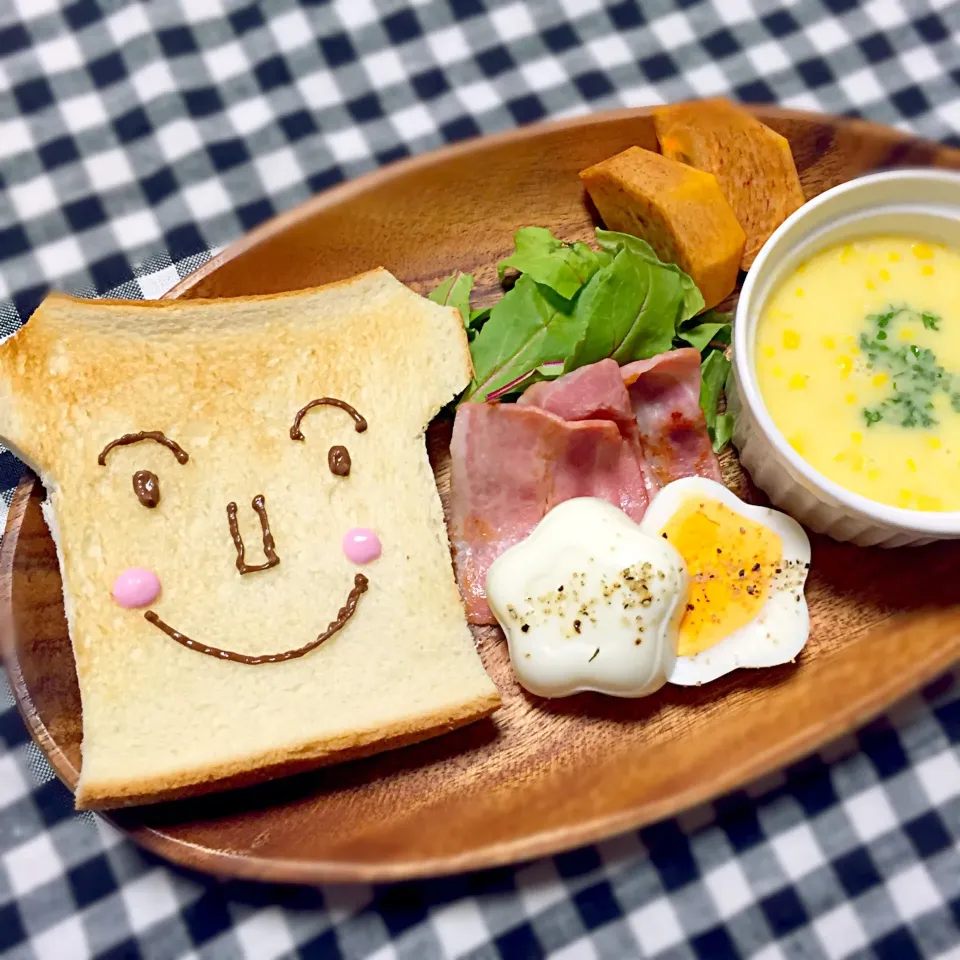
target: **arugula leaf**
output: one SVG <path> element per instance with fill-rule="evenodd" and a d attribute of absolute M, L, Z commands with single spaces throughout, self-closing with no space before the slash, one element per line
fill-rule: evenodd
<path fill-rule="evenodd" d="M 467 327 L 468 340 L 472 342 L 476 337 L 486 322 L 489 318 L 491 311 L 491 307 L 487 307 L 474 310 L 471 310 Z"/>
<path fill-rule="evenodd" d="M 717 415 L 712 438 L 714 451 L 719 454 L 732 439 L 735 421 L 733 414 L 727 413 Z"/>
<path fill-rule="evenodd" d="M 677 333 L 677 339 L 687 345 L 694 347 L 702 352 L 706 350 L 711 343 L 729 344 L 731 339 L 731 315 L 710 309 L 702 314 L 683 323 Z"/>
<path fill-rule="evenodd" d="M 539 227 L 525 227 L 517 230 L 514 236 L 515 252 L 498 263 L 498 274 L 502 279 L 507 268 L 513 268 L 554 291 L 566 299 L 572 299 L 579 289 L 601 265 L 596 252 L 582 242 L 565 243 L 557 239 L 548 229 Z"/>
<path fill-rule="evenodd" d="M 691 321 L 705 304 L 692 279 L 675 265 L 662 263 L 647 242 L 627 234 L 597 229 L 598 251 L 582 243 L 563 243 L 544 228 L 524 227 L 515 233 L 515 252 L 497 265 L 501 276 L 508 267 L 520 271 L 520 278 L 493 308 L 464 313 L 476 375 L 462 399 L 480 401 L 501 399 L 537 382 L 609 357 L 621 364 L 667 351 L 676 343 L 691 343 L 703 352 L 716 340 L 729 339 L 729 317 L 711 312 Z M 454 276 L 434 292 L 441 302 L 448 302 L 457 283 Z"/>
<path fill-rule="evenodd" d="M 565 360 L 572 352 L 581 334 L 583 321 L 576 313 L 572 304 L 549 288 L 538 284 L 525 273 L 492 309 L 489 318 L 470 346 L 476 375 L 462 399 L 480 401 L 527 381 L 542 364 Z"/>
<path fill-rule="evenodd" d="M 731 438 L 733 427 L 733 415 L 727 413 L 719 414 L 717 409 L 721 391 L 724 387 L 731 367 L 730 361 L 721 350 L 713 350 L 701 364 L 701 380 L 700 403 L 706 421 L 708 433 L 711 439 L 714 451 L 719 453 Z"/>
<path fill-rule="evenodd" d="M 625 248 L 654 266 L 675 274 L 679 279 L 682 292 L 682 296 L 676 319 L 678 325 L 689 318 L 701 312 L 705 305 L 702 295 L 690 277 L 675 264 L 662 262 L 657 256 L 650 244 L 639 238 L 629 234 L 597 228 L 596 233 L 598 244 L 602 251 L 614 254 Z"/>
<path fill-rule="evenodd" d="M 456 272 L 440 283 L 426 298 L 443 306 L 453 306 L 459 311 L 465 327 L 469 327 L 471 315 L 470 306 L 470 296 L 474 282 L 474 275 L 465 273 Z"/>
<path fill-rule="evenodd" d="M 674 272 L 656 267 L 625 244 L 609 264 L 594 275 L 578 296 L 575 312 L 582 322 L 584 332 L 565 368 L 571 370 L 610 357 L 622 365 L 633 360 L 648 358 L 670 349 L 675 335 L 678 309 L 685 296 L 679 276 Z"/>

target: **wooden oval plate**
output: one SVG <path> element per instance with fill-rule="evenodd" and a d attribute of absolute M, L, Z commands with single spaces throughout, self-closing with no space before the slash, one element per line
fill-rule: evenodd
<path fill-rule="evenodd" d="M 493 628 L 476 630 L 483 660 L 505 701 L 493 718 L 423 744 L 251 789 L 112 815 L 111 820 L 146 847 L 183 865 L 234 876 L 274 881 L 386 881 L 487 867 L 557 852 L 668 816 L 785 764 L 868 719 L 960 658 L 960 611 L 953 606 L 960 544 L 946 543 L 908 551 L 862 549 L 813 538 L 814 561 L 807 592 L 813 621 L 810 642 L 796 665 L 732 675 L 703 688 L 667 688 L 647 699 L 626 701 L 585 694 L 553 703 L 526 696 L 513 679 L 503 637 Z M 578 170 L 634 144 L 657 148 L 648 110 L 613 113 L 525 129 L 464 144 L 393 166 L 332 190 L 262 227 L 182 281 L 169 296 L 212 297 L 267 293 L 333 281 L 381 264 L 421 292 L 456 268 L 476 272 L 481 304 L 498 296 L 495 262 L 512 248 L 512 232 L 521 225 L 546 225 L 568 240 L 592 237 L 593 217 L 577 177 Z M 34 736 L 65 783 L 75 785 L 80 757 L 80 703 L 63 609 L 56 553 L 39 511 L 42 489 L 29 475 L 15 493 L 0 554 L 6 662 L 21 710 Z M 861 122 L 763 108 L 756 115 L 789 138 L 808 198 L 842 181 L 886 165 L 960 166 L 960 154 Z M 435 428 L 430 441 L 441 490 L 445 490 L 445 437 Z M 729 456 L 726 477 L 747 499 L 761 500 Z"/>

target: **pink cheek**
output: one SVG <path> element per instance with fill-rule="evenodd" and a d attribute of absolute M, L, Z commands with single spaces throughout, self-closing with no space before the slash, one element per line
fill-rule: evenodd
<path fill-rule="evenodd" d="M 382 550 L 381 543 L 375 532 L 364 528 L 353 528 L 346 533 L 343 539 L 343 549 L 348 559 L 352 562 L 358 564 L 368 563 L 380 557 Z"/>
<path fill-rule="evenodd" d="M 112 592 L 113 598 L 119 606 L 126 608 L 134 608 L 146 606 L 153 602 L 159 595 L 161 587 L 158 577 L 150 570 L 135 567 L 126 570 L 118 576 L 113 585 Z"/>

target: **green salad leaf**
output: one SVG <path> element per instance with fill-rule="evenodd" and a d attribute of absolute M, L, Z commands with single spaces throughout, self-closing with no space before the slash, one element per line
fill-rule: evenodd
<path fill-rule="evenodd" d="M 486 307 L 471 311 L 467 328 L 468 340 L 472 342 L 488 320 L 491 312 L 492 307 Z"/>
<path fill-rule="evenodd" d="M 671 272 L 658 270 L 625 247 L 617 253 L 610 264 L 598 271 L 584 288 L 577 301 L 576 312 L 582 323 L 583 333 L 573 353 L 567 360 L 567 371 L 610 357 L 622 364 L 635 360 L 648 358 L 670 349 L 675 335 L 678 304 L 682 294 L 677 276 Z"/>
<path fill-rule="evenodd" d="M 720 349 L 711 351 L 701 364 L 701 381 L 700 404 L 705 416 L 708 432 L 715 452 L 720 452 L 732 437 L 734 417 L 728 413 L 718 414 L 718 408 L 720 396 L 725 387 L 731 367 L 731 362 Z"/>
<path fill-rule="evenodd" d="M 661 262 L 649 243 L 628 234 L 598 229 L 596 250 L 583 243 L 564 243 L 543 227 L 525 227 L 515 232 L 515 251 L 497 265 L 501 279 L 508 268 L 519 272 L 519 278 L 493 307 L 470 310 L 473 275 L 457 273 L 443 281 L 428 297 L 436 302 L 456 306 L 465 320 L 476 376 L 459 402 L 509 399 L 534 383 L 609 357 L 621 364 L 648 358 L 678 346 L 692 346 L 703 354 L 700 400 L 714 449 L 718 451 L 730 440 L 734 417 L 717 411 L 731 364 L 723 352 L 731 337 L 731 315 L 711 310 L 701 314 L 705 302 L 691 278 L 676 265 Z"/>
<path fill-rule="evenodd" d="M 471 318 L 470 303 L 470 296 L 474 282 L 474 275 L 466 273 L 456 272 L 443 281 L 432 291 L 426 296 L 430 300 L 443 306 L 452 306 L 458 309 L 465 326 L 469 327 Z"/>
<path fill-rule="evenodd" d="M 677 265 L 660 261 L 652 247 L 645 241 L 629 234 L 597 228 L 596 232 L 598 244 L 603 252 L 614 255 L 624 248 L 628 249 L 635 255 L 645 260 L 653 267 L 674 274 L 678 277 L 682 294 L 678 309 L 676 321 L 678 325 L 702 311 L 705 305 L 702 295 L 690 276 L 680 269 Z"/>
<path fill-rule="evenodd" d="M 502 280 L 507 268 L 512 268 L 524 274 L 568 300 L 573 298 L 577 292 L 602 264 L 598 253 L 582 242 L 566 243 L 558 239 L 547 229 L 539 227 L 524 227 L 516 231 L 514 237 L 515 250 L 513 254 L 498 263 L 498 274 Z"/>
<path fill-rule="evenodd" d="M 646 241 L 626 234 L 598 229 L 597 238 L 602 252 L 612 259 L 592 276 L 579 295 L 577 310 L 583 321 L 584 333 L 573 355 L 568 359 L 566 369 L 571 370 L 610 356 L 621 364 L 640 359 L 646 359 L 671 348 L 678 326 L 703 308 L 703 299 L 690 277 L 674 265 L 662 263 Z"/>
<path fill-rule="evenodd" d="M 475 378 L 462 399 L 481 401 L 498 397 L 527 385 L 534 376 L 545 376 L 539 369 L 543 364 L 566 360 L 580 337 L 581 323 L 571 303 L 525 273 L 491 310 L 489 318 L 471 344 Z M 554 376 L 562 372 L 562 366 L 558 364 Z"/>
<path fill-rule="evenodd" d="M 702 353 L 717 346 L 725 347 L 730 344 L 732 329 L 732 315 L 713 310 L 708 311 L 681 324 L 677 334 L 677 346 L 693 346 Z"/>

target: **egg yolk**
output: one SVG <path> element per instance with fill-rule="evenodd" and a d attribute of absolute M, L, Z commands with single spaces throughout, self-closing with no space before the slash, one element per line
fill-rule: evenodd
<path fill-rule="evenodd" d="M 676 511 L 661 532 L 683 557 L 688 569 L 690 588 L 686 609 L 679 630 L 678 656 L 689 656 L 706 650 L 754 620 L 766 600 L 771 575 L 781 563 L 782 545 L 780 537 L 768 528 L 746 518 L 717 501 L 689 500 Z"/>

